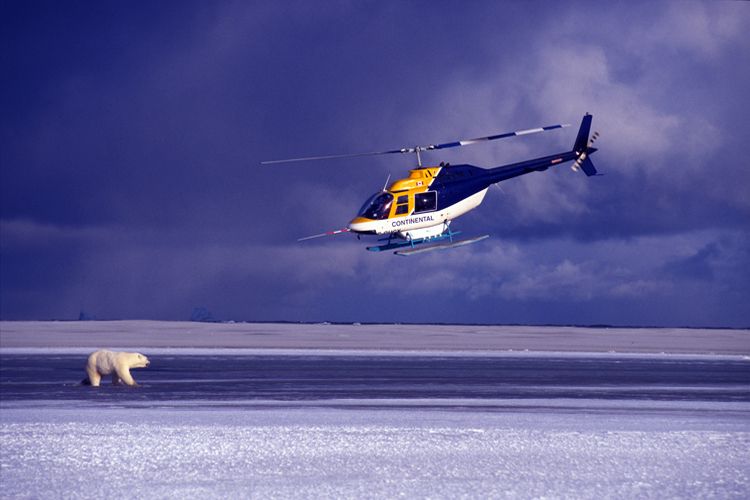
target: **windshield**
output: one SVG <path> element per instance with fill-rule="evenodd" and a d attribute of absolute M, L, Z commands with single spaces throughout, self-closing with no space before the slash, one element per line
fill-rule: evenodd
<path fill-rule="evenodd" d="M 393 195 L 387 192 L 375 193 L 364 205 L 363 205 L 358 214 L 360 216 L 368 219 L 375 220 L 385 219 L 388 216 L 393 199 Z"/>

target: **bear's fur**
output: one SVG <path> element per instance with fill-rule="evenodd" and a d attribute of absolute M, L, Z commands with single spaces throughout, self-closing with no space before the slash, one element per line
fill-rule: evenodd
<path fill-rule="evenodd" d="M 146 356 L 135 352 L 115 352 L 107 350 L 99 350 L 92 353 L 88 358 L 86 368 L 87 378 L 82 381 L 83 385 L 99 386 L 101 381 L 102 376 L 111 375 L 113 384 L 117 384 L 121 381 L 129 386 L 133 386 L 137 385 L 130 373 L 130 368 L 141 368 L 149 366 L 150 362 Z"/>

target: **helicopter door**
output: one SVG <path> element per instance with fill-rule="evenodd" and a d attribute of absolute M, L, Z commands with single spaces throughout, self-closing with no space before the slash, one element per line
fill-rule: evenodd
<path fill-rule="evenodd" d="M 426 191 L 428 192 L 414 194 L 415 204 L 414 213 L 420 213 L 434 211 L 437 209 L 437 191 Z"/>

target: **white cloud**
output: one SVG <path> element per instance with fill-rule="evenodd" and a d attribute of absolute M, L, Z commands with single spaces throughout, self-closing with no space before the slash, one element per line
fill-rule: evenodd
<path fill-rule="evenodd" d="M 703 73 L 715 72 L 717 63 L 733 45 L 750 46 L 750 39 L 744 35 L 742 20 L 750 21 L 750 10 L 743 4 L 681 2 L 664 4 L 593 7 L 585 15 L 592 28 L 582 32 L 579 7 L 561 15 L 542 19 L 538 38 L 523 49 L 511 44 L 497 44 L 498 58 L 484 60 L 482 70 L 446 73 L 446 78 L 433 84 L 442 88 L 420 117 L 406 119 L 410 126 L 443 130 L 441 137 L 477 134 L 497 129 L 497 123 L 508 123 L 508 128 L 546 124 L 545 117 L 571 122 L 576 128 L 584 111 L 594 114 L 594 129 L 602 133 L 597 145 L 601 151 L 592 158 L 602 172 L 615 172 L 630 184 L 661 189 L 664 198 L 685 196 L 706 179 L 727 139 L 739 133 L 734 125 L 722 120 L 718 107 L 699 92 L 690 75 L 700 82 Z M 504 185 L 511 214 L 523 223 L 554 222 L 586 214 L 591 184 L 578 175 L 573 177 L 566 167 L 556 175 L 545 174 L 525 176 Z M 549 147 L 567 148 L 574 133 L 569 130 L 544 136 L 542 143 L 515 139 L 444 154 L 438 158 L 489 166 L 549 153 Z M 729 178 L 745 179 L 747 174 L 724 162 L 726 176 L 700 188 L 703 194 L 745 208 L 750 201 Z M 523 57 L 505 58 L 508 50 L 523 50 Z M 624 197 L 611 186 L 609 192 Z M 720 63 L 726 71 L 727 60 Z"/>
<path fill-rule="evenodd" d="M 630 298 L 649 298 L 653 300 L 672 294 L 682 281 L 691 277 L 664 272 L 666 264 L 694 256 L 708 245 L 718 241 L 731 241 L 723 248 L 722 259 L 714 265 L 722 271 L 722 280 L 729 272 L 721 267 L 729 260 L 735 273 L 742 268 L 742 257 L 737 256 L 747 245 L 732 232 L 705 231 L 672 235 L 641 237 L 628 240 L 604 240 L 592 242 L 578 242 L 562 239 L 513 244 L 492 240 L 461 250 L 451 250 L 452 254 L 436 253 L 420 261 L 421 269 L 431 269 L 432 265 L 440 266 L 438 271 L 418 281 L 429 289 L 441 290 L 445 293 L 464 295 L 473 301 L 491 298 L 518 301 L 526 301 L 556 299 L 566 302 L 581 302 Z M 417 284 L 401 279 L 372 279 L 371 285 L 405 297 L 423 294 L 424 290 L 416 288 Z M 706 290 L 722 287 L 722 283 L 710 281 L 702 284 Z M 382 268 L 369 276 L 375 277 Z"/>
<path fill-rule="evenodd" d="M 667 49 L 682 53 L 708 61 L 715 57 L 731 43 L 747 43 L 747 37 L 744 28 L 750 20 L 750 10 L 741 2 L 716 2 L 682 1 L 663 4 L 664 10 L 656 15 L 651 23 L 634 23 L 625 33 L 624 40 L 630 50 L 636 51 L 646 57 L 653 57 L 655 51 Z"/>
<path fill-rule="evenodd" d="M 620 172 L 634 174 L 632 165 L 643 164 L 643 160 L 650 158 L 649 165 L 661 165 L 660 157 L 678 145 L 674 140 L 684 140 L 684 119 L 672 113 L 659 110 L 653 101 L 648 88 L 637 82 L 620 82 L 612 73 L 605 49 L 599 46 L 589 46 L 573 43 L 563 43 L 555 46 L 545 47 L 539 52 L 531 87 L 536 91 L 535 105 L 542 109 L 556 110 L 561 116 L 575 116 L 586 110 L 594 115 L 593 128 L 603 134 L 598 145 L 605 148 L 607 158 L 617 159 Z"/>

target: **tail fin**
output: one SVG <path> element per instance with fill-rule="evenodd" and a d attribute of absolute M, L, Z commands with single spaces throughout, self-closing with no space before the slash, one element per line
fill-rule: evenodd
<path fill-rule="evenodd" d="M 589 157 L 589 155 L 594 153 L 597 149 L 591 146 L 598 136 L 596 131 L 589 142 L 589 136 L 593 116 L 586 112 L 582 120 L 576 140 L 573 147 L 573 151 L 577 154 L 577 158 L 571 169 L 575 171 L 582 169 L 587 176 L 592 176 L 597 175 L 597 171 Z"/>
<path fill-rule="evenodd" d="M 583 118 L 579 130 L 573 149 L 575 152 L 579 154 L 586 151 L 587 146 L 589 137 L 592 120 L 593 116 L 588 113 L 586 113 Z"/>

